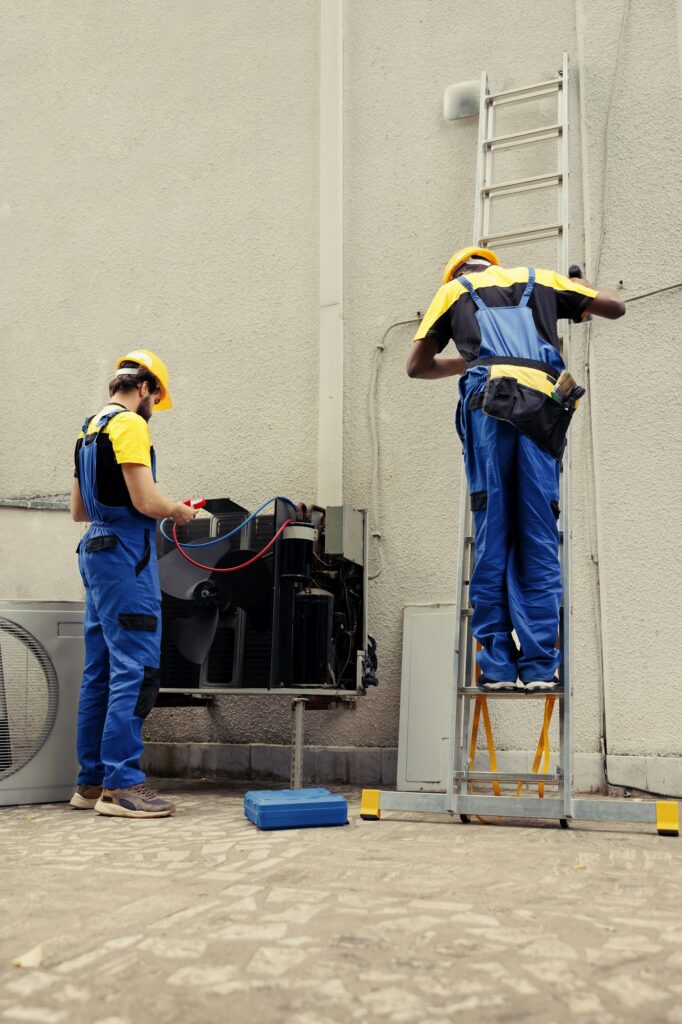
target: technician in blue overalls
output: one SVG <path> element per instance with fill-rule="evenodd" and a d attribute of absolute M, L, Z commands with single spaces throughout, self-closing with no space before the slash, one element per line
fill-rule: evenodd
<path fill-rule="evenodd" d="M 469 590 L 472 607 L 472 633 L 482 646 L 477 656 L 480 669 L 479 686 L 487 691 L 522 688 L 527 692 L 556 690 L 560 655 L 557 645 L 562 584 L 559 557 L 559 472 L 571 410 L 550 397 L 564 365 L 559 350 L 556 321 L 565 318 L 578 322 L 589 313 L 615 320 L 626 310 L 614 289 L 596 289 L 581 279 L 570 279 L 552 271 L 524 267 L 502 268 L 494 251 L 468 247 L 457 252 L 444 269 L 443 282 L 420 325 L 407 366 L 408 376 L 431 380 L 460 375 L 456 427 L 463 445 L 475 532 L 475 563 Z M 452 338 L 460 356 L 437 358 Z"/>
<path fill-rule="evenodd" d="M 155 460 L 148 424 L 154 409 L 171 409 L 168 371 L 162 360 L 150 350 L 138 349 L 119 359 L 108 389 L 112 400 L 96 415 L 86 419 L 76 444 L 71 510 L 75 522 L 91 522 L 78 547 L 79 568 L 85 590 L 85 664 L 79 704 L 77 746 L 81 768 L 71 806 L 79 809 L 94 808 L 102 814 L 138 818 L 169 816 L 175 810 L 173 804 L 147 787 L 141 765 L 143 721 L 154 705 L 159 687 L 161 616 L 155 541 L 156 520 L 171 516 L 179 525 L 190 521 L 196 513 L 191 507 L 167 498 L 156 485 Z"/>

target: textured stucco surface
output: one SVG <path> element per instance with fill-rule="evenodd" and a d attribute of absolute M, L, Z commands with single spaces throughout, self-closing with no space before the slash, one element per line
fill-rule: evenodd
<path fill-rule="evenodd" d="M 198 7 L 188 0 L 59 5 L 25 0 L 3 3 L 0 72 L 0 123 L 5 140 L 0 191 L 4 243 L 0 257 L 3 280 L 2 351 L 14 354 L 12 389 L 25 400 L 1 403 L 0 428 L 4 439 L 0 475 L 4 495 L 63 492 L 72 440 L 85 414 L 97 410 L 114 357 L 144 343 L 162 352 L 171 369 L 176 409 L 153 424 L 160 459 L 160 481 L 174 493 L 228 494 L 250 504 L 277 486 L 306 494 L 316 482 L 317 366 L 318 14 L 314 0 L 282 4 L 209 0 Z"/>
<path fill-rule="evenodd" d="M 53 493 L 67 487 L 73 435 L 83 415 L 97 407 L 113 356 L 144 341 L 163 352 L 172 368 L 176 410 L 153 421 L 162 484 L 173 493 L 226 494 L 249 506 L 275 492 L 313 498 L 317 479 L 319 20 L 317 3 L 213 2 L 179 2 L 50 4 L 5 2 L 0 65 L 0 126 L 7 141 L 0 182 L 1 265 L 7 290 L 0 310 L 2 352 L 12 355 L 12 391 L 24 399 L 0 404 L 0 497 Z M 607 106 L 614 77 L 622 0 L 589 5 L 582 0 L 542 5 L 526 0 L 453 8 L 449 0 L 346 0 L 344 122 L 345 500 L 362 508 L 370 502 L 371 451 L 367 398 L 375 349 L 388 325 L 426 309 L 450 253 L 471 238 L 477 120 L 445 124 L 440 110 L 445 86 L 488 72 L 494 89 L 553 78 L 567 49 L 575 78 L 571 98 L 571 258 L 593 268 L 601 233 Z M 668 756 L 681 755 L 678 709 L 669 706 L 680 617 L 680 421 L 674 382 L 679 375 L 681 292 L 635 302 L 618 324 L 593 323 L 590 361 L 596 460 L 595 493 L 589 408 L 584 402 L 572 431 L 572 584 L 576 751 L 592 755 L 599 750 L 601 697 L 597 603 L 601 593 L 609 753 Z M 350 711 L 307 715 L 306 741 L 317 745 L 394 747 L 397 737 L 403 605 L 453 599 L 461 464 L 452 423 L 456 397 L 453 383 L 409 381 L 403 370 L 414 328 L 392 330 L 380 360 L 376 401 L 381 457 L 380 488 L 371 508 L 382 532 L 383 574 L 370 585 L 370 629 L 378 638 L 381 685 Z M 609 125 L 605 229 L 599 281 L 623 285 L 625 297 L 682 279 L 682 266 L 670 241 L 680 235 L 680 58 L 672 1 L 631 3 Z M 179 742 L 284 743 L 290 734 L 289 707 L 274 698 L 232 697 L 207 710 L 158 710 L 148 721 L 149 738 Z M 60 514 L 11 512 L 14 544 L 6 545 L 2 590 L 7 596 L 80 597 L 68 524 L 59 525 L 49 584 L 21 553 L 41 540 L 35 515 L 53 526 Z M 535 744 L 538 724 L 521 708 L 495 725 L 499 747 L 514 750 Z M 588 328 L 572 331 L 570 366 L 584 380 Z M 520 253 L 519 261 L 547 263 L 547 250 Z"/>
<path fill-rule="evenodd" d="M 74 523 L 66 511 L 43 511 L 0 507 L 0 598 L 16 600 L 83 601 L 83 592 L 76 566 L 76 549 L 83 531 L 82 525 Z"/>
<path fill-rule="evenodd" d="M 608 745 L 610 754 L 682 755 L 681 713 L 678 698 L 679 667 L 675 653 L 679 640 L 682 603 L 680 539 L 682 532 L 682 422 L 673 384 L 682 369 L 679 328 L 682 311 L 682 289 L 633 303 L 615 331 L 608 324 L 594 323 L 592 380 L 597 476 L 597 524 L 602 602 Z M 682 173 L 682 141 L 678 132 L 682 107 L 680 52 L 672 20 L 676 4 L 645 2 L 630 5 L 608 136 L 605 223 L 601 278 L 624 281 L 624 298 L 682 281 L 682 260 L 674 243 L 682 230 L 679 184 Z M 585 122 L 590 249 L 594 260 L 601 232 L 603 141 L 606 131 L 605 96 L 612 78 L 613 55 L 622 4 L 581 5 L 578 22 L 584 55 L 583 89 L 590 116 Z"/>

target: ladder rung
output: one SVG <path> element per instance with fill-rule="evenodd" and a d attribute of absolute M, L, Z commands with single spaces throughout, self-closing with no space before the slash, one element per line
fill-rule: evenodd
<path fill-rule="evenodd" d="M 563 777 L 559 774 L 526 773 L 518 772 L 483 771 L 466 769 L 454 772 L 454 779 L 470 781 L 498 781 L 502 783 L 539 782 L 559 784 L 563 782 Z"/>
<path fill-rule="evenodd" d="M 497 245 L 506 245 L 525 240 L 529 241 L 554 235 L 560 235 L 563 231 L 563 224 L 556 224 L 540 225 L 521 231 L 503 233 L 481 237 L 479 245 L 487 245 L 493 243 Z"/>
<path fill-rule="evenodd" d="M 535 98 L 540 95 L 549 94 L 556 92 L 563 86 L 563 78 L 557 78 L 529 86 L 500 91 L 496 93 L 492 93 L 486 96 L 486 103 L 496 103 L 513 102 L 519 100 Z"/>
<path fill-rule="evenodd" d="M 563 174 L 559 172 L 540 175 L 503 182 L 484 186 L 481 190 L 481 195 L 489 197 L 533 190 L 560 184 L 563 180 Z"/>
<path fill-rule="evenodd" d="M 518 689 L 511 691 L 489 691 L 471 686 L 458 687 L 457 692 L 458 696 L 469 698 L 482 696 L 497 699 L 518 699 L 525 700 L 552 697 L 563 699 L 564 695 L 563 689 L 551 691 L 526 692 L 525 690 Z"/>
<path fill-rule="evenodd" d="M 564 127 L 560 124 L 554 124 L 541 127 L 520 132 L 496 136 L 483 140 L 483 148 L 490 148 L 494 147 L 501 148 L 507 148 L 512 146 L 526 144 L 535 141 L 540 141 L 560 136 Z"/>

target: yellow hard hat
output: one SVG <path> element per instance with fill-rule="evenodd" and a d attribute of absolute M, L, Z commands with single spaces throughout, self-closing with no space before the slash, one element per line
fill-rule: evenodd
<path fill-rule="evenodd" d="M 459 250 L 453 255 L 443 271 L 442 284 L 447 284 L 454 276 L 458 268 L 468 261 L 472 256 L 479 256 L 495 265 L 499 265 L 499 260 L 496 254 L 492 251 L 484 248 L 468 247 Z"/>
<path fill-rule="evenodd" d="M 135 362 L 145 367 L 156 377 L 160 387 L 160 401 L 155 405 L 156 410 L 161 411 L 172 408 L 173 403 L 169 391 L 169 373 L 166 365 L 160 357 L 150 350 L 144 349 L 136 349 L 121 357 L 116 362 L 115 369 L 118 370 L 123 362 Z"/>

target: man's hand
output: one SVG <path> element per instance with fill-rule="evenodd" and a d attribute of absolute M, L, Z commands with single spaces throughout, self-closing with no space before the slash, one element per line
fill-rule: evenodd
<path fill-rule="evenodd" d="M 196 515 L 198 510 L 182 502 L 178 502 L 174 504 L 173 510 L 170 514 L 170 516 L 179 527 L 186 524 L 193 520 Z"/>
<path fill-rule="evenodd" d="M 625 306 L 618 292 L 614 289 L 595 285 L 581 277 L 574 277 L 570 279 L 598 292 L 597 296 L 593 299 L 585 312 L 584 317 L 594 315 L 609 319 L 617 319 L 624 315 L 626 311 Z"/>
<path fill-rule="evenodd" d="M 421 339 L 414 343 L 406 367 L 408 376 L 412 378 L 435 380 L 460 375 L 466 372 L 467 361 L 460 357 L 450 358 L 436 358 L 438 351 L 438 342 L 433 338 L 427 337 Z"/>

